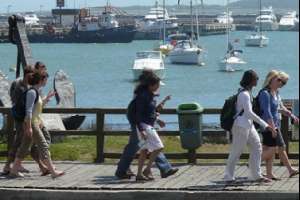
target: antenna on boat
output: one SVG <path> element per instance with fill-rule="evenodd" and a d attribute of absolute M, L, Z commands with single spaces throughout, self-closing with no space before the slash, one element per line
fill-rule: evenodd
<path fill-rule="evenodd" d="M 199 30 L 199 7 L 198 0 L 195 0 L 196 6 L 196 29 L 197 33 L 196 40 L 197 38 L 197 43 L 199 43 L 199 33 L 200 35 Z M 203 0 L 202 0 L 202 4 L 203 2 Z"/>
<path fill-rule="evenodd" d="M 229 24 L 229 0 L 227 0 L 227 6 L 226 4 L 227 9 L 226 7 L 227 17 L 227 46 L 229 52 L 230 47 L 229 49 L 230 39 L 230 30 L 231 26 Z"/>
<path fill-rule="evenodd" d="M 194 32 L 193 17 L 193 4 L 192 0 L 190 0 L 190 10 L 191 14 L 190 12 L 191 16 L 191 40 L 193 41 Z"/>

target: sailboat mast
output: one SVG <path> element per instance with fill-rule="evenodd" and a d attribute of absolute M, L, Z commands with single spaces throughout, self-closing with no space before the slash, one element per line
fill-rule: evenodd
<path fill-rule="evenodd" d="M 166 9 L 165 0 L 163 0 L 163 44 L 165 44 L 166 34 Z"/>
<path fill-rule="evenodd" d="M 262 14 L 262 2 L 263 1 L 259 0 L 259 10 L 260 8 L 259 12 L 259 16 L 263 15 Z M 262 23 L 260 18 L 259 23 L 259 30 L 261 37 L 262 35 Z"/>
<path fill-rule="evenodd" d="M 196 26 L 197 35 L 196 37 L 198 44 L 199 42 L 199 33 L 200 35 L 199 30 L 199 7 L 198 0 L 195 0 L 196 8 L 196 24 L 197 28 Z"/>
<path fill-rule="evenodd" d="M 226 4 L 227 9 L 226 7 L 227 19 L 227 45 L 229 51 L 230 37 L 230 29 L 231 27 L 229 21 L 229 0 L 227 0 L 227 6 Z"/>
<path fill-rule="evenodd" d="M 190 10 L 191 14 L 190 12 L 191 18 L 191 39 L 193 42 L 194 31 L 193 16 L 193 4 L 192 0 L 190 2 Z"/>

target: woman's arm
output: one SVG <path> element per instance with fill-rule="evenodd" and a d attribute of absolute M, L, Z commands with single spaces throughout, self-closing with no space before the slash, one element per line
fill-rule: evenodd
<path fill-rule="evenodd" d="M 251 119 L 257 123 L 265 129 L 269 126 L 267 123 L 254 113 L 252 109 L 252 105 L 250 95 L 248 91 L 247 91 L 240 93 L 239 97 L 241 100 L 244 112 L 244 115 Z"/>
<path fill-rule="evenodd" d="M 136 118 L 137 126 L 140 131 L 144 131 L 144 126 L 141 124 L 145 122 L 144 116 L 145 117 L 146 108 L 149 104 L 150 102 L 147 97 L 146 95 L 142 94 L 138 95 L 137 94 L 136 101 Z"/>
<path fill-rule="evenodd" d="M 263 116 L 263 117 L 270 126 L 275 130 L 276 128 L 272 115 L 271 110 L 271 99 L 270 95 L 268 91 L 262 91 L 259 95 L 259 99 L 260 109 L 262 110 Z"/>
<path fill-rule="evenodd" d="M 35 100 L 37 97 L 38 99 L 37 94 L 34 90 L 30 90 L 26 93 L 26 97 L 25 114 L 25 118 L 24 122 L 25 134 L 30 137 L 32 136 L 32 128 L 31 123 L 32 119 L 32 115 L 34 107 Z"/>
<path fill-rule="evenodd" d="M 158 104 L 157 108 L 156 106 L 156 111 L 159 112 L 163 109 L 165 103 L 171 99 L 171 95 L 168 95 L 168 96 L 164 98 L 162 102 Z"/>

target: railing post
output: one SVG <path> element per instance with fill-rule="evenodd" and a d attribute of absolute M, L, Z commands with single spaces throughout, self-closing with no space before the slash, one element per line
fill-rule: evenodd
<path fill-rule="evenodd" d="M 12 147 L 14 140 L 15 135 L 14 128 L 14 120 L 11 114 L 6 114 L 5 116 L 7 120 L 6 121 L 6 131 L 5 129 L 7 136 L 7 153 L 8 155 Z"/>
<path fill-rule="evenodd" d="M 281 126 L 281 132 L 283 136 L 283 138 L 285 142 L 286 146 L 286 151 L 288 155 L 289 153 L 289 139 L 290 141 L 289 134 L 289 119 L 288 117 L 283 115 L 282 117 Z"/>
<path fill-rule="evenodd" d="M 197 164 L 196 150 L 188 150 L 188 164 Z"/>
<path fill-rule="evenodd" d="M 104 129 L 104 119 L 105 121 L 104 113 L 102 111 L 98 111 L 96 115 L 96 124 L 97 140 L 97 144 L 96 142 L 97 148 L 96 146 L 97 152 L 96 163 L 104 163 L 105 159 L 104 158 L 104 144 L 105 140 Z"/>

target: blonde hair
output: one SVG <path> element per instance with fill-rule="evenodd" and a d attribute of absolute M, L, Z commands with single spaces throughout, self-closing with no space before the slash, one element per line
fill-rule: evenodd
<path fill-rule="evenodd" d="M 279 76 L 282 80 L 287 81 L 288 81 L 290 77 L 287 73 L 283 71 L 279 71 Z"/>
<path fill-rule="evenodd" d="M 269 72 L 266 77 L 263 85 L 263 88 L 268 88 L 271 83 L 272 80 L 277 77 L 280 77 L 280 72 L 277 70 L 273 70 Z"/>

